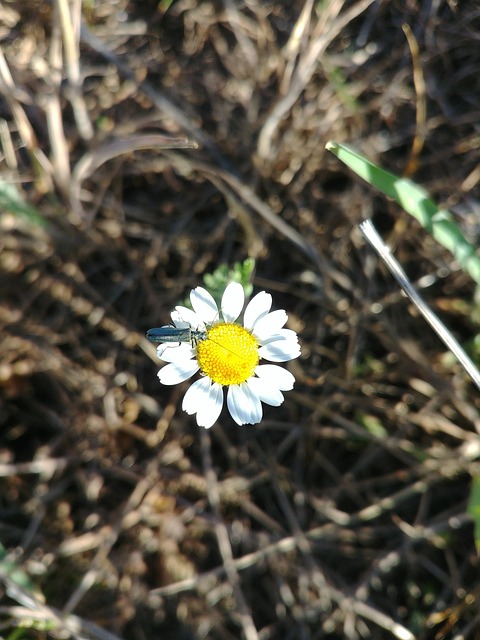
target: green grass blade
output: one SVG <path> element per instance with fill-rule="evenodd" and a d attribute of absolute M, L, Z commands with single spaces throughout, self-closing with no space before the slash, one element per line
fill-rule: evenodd
<path fill-rule="evenodd" d="M 449 210 L 439 209 L 423 188 L 406 178 L 402 178 L 382 169 L 365 158 L 349 146 L 330 141 L 325 147 L 330 151 L 362 178 L 383 193 L 397 202 L 405 211 L 411 215 L 431 234 L 434 239 L 450 251 L 461 266 L 472 278 L 480 286 L 480 258 L 476 253 L 476 248 L 466 240 Z"/>
<path fill-rule="evenodd" d="M 480 554 L 480 475 L 472 478 L 472 485 L 467 507 L 467 512 L 472 518 L 474 522 L 474 533 L 477 550 Z"/>
<path fill-rule="evenodd" d="M 7 212 L 15 216 L 21 217 L 33 224 L 40 226 L 46 226 L 46 221 L 38 210 L 24 201 L 20 193 L 15 185 L 0 179 L 0 213 Z"/>

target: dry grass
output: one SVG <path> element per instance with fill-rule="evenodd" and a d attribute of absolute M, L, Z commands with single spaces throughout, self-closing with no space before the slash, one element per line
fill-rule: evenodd
<path fill-rule="evenodd" d="M 435 281 L 422 293 L 464 344 L 479 331 L 472 318 L 473 285 L 447 254 L 410 219 L 356 181 L 323 149 L 327 140 L 347 141 L 377 162 L 400 173 L 406 168 L 415 136 L 422 148 L 414 178 L 451 207 L 474 242 L 479 237 L 478 164 L 480 100 L 480 15 L 474 3 L 436 2 L 254 2 L 97 0 L 80 9 L 80 0 L 39 3 L 23 1 L 0 3 L 0 121 L 2 188 L 13 183 L 46 224 L 4 202 L 0 222 L 0 478 L 0 539 L 12 560 L 29 575 L 36 590 L 11 576 L 5 558 L 1 563 L 3 638 L 25 638 L 314 640 L 324 638 L 479 639 L 478 563 L 466 507 L 471 475 L 479 473 L 480 398 L 459 367 L 445 357 L 444 348 L 408 304 L 362 242 L 355 224 L 371 215 L 413 280 L 432 273 Z M 248 254 L 257 260 L 254 288 L 269 290 L 301 336 L 303 355 L 290 365 L 298 383 L 281 408 L 268 410 L 258 428 L 237 428 L 226 413 L 210 432 L 201 431 L 180 408 L 184 388 L 159 387 L 154 349 L 143 338 L 146 328 L 168 321 L 170 309 L 219 264 L 243 260 Z M 410 47 L 401 26 L 408 23 L 421 54 L 417 61 L 426 94 L 426 117 L 419 120 Z M 199 148 L 165 148 L 164 137 L 198 142 Z"/>

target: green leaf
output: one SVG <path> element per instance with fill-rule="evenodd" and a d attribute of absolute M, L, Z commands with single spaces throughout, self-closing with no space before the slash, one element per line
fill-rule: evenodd
<path fill-rule="evenodd" d="M 244 288 L 246 299 L 250 296 L 253 290 L 251 282 L 252 275 L 255 265 L 255 260 L 251 258 L 247 258 L 243 263 L 235 263 L 232 269 L 229 269 L 227 265 L 220 265 L 213 273 L 204 275 L 204 283 L 206 288 L 211 294 L 219 306 L 224 291 L 229 282 L 239 282 Z"/>
<path fill-rule="evenodd" d="M 379 418 L 373 415 L 365 414 L 361 414 L 359 417 L 360 422 L 367 430 L 370 434 L 376 438 L 381 439 L 385 439 L 388 435 L 387 431 L 379 419 Z"/>
<path fill-rule="evenodd" d="M 469 498 L 467 506 L 467 512 L 472 518 L 474 522 L 474 534 L 477 551 L 480 554 L 480 476 L 474 476 L 472 479 L 472 484 Z"/>
<path fill-rule="evenodd" d="M 9 558 L 4 547 L 0 543 L 0 581 L 5 583 L 7 593 L 15 600 L 15 588 L 18 587 L 19 591 L 29 593 L 36 598 L 43 599 L 42 594 L 30 577 L 20 565 L 14 560 Z"/>
<path fill-rule="evenodd" d="M 10 184 L 1 179 L 0 180 L 0 213 L 7 212 L 15 216 L 22 217 L 31 223 L 40 226 L 45 226 L 46 222 L 41 213 L 36 209 L 25 202 L 17 188 L 14 184 Z"/>
<path fill-rule="evenodd" d="M 401 178 L 379 167 L 348 146 L 331 141 L 326 144 L 326 149 L 330 151 L 362 178 L 387 196 L 395 200 L 404 210 L 415 218 L 433 237 L 437 241 L 450 251 L 461 266 L 472 278 L 480 286 L 480 258 L 476 252 L 476 248 L 465 239 L 452 214 L 447 210 L 438 208 L 436 204 L 431 200 L 427 191 L 407 178 Z"/>

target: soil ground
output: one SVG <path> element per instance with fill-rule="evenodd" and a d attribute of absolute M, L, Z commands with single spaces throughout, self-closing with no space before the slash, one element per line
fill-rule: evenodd
<path fill-rule="evenodd" d="M 480 639 L 479 577 L 473 525 L 466 512 L 472 477 L 479 475 L 480 394 L 362 240 L 357 223 L 370 217 L 424 297 L 466 348 L 472 347 L 479 328 L 474 285 L 446 251 L 398 207 L 359 181 L 324 147 L 328 140 L 348 143 L 385 168 L 413 179 L 453 212 L 464 233 L 477 245 L 479 236 L 480 11 L 476 2 L 340 0 L 312 1 L 108 0 L 4 1 L 0 3 L 0 403 L 0 527 L 1 635 L 7 639 L 92 638 L 103 640 L 165 640 L 470 639 Z M 287 365 L 297 381 L 281 408 L 266 407 L 261 424 L 238 428 L 225 410 L 211 431 L 201 430 L 180 406 L 188 384 L 162 388 L 156 376 L 160 363 L 144 335 L 148 328 L 168 323 L 170 312 L 210 271 L 254 257 L 253 291 L 268 290 L 300 336 L 303 356 Z"/>

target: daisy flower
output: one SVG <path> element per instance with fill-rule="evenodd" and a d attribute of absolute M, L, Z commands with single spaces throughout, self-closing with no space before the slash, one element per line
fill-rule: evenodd
<path fill-rule="evenodd" d="M 241 284 L 232 282 L 225 289 L 219 310 L 213 296 L 200 286 L 190 292 L 191 309 L 178 305 L 171 315 L 174 326 L 150 330 L 146 336 L 151 340 L 159 343 L 156 354 L 167 363 L 157 374 L 163 385 L 173 385 L 187 380 L 199 371 L 203 376 L 191 385 L 184 396 L 182 409 L 190 415 L 196 414 L 196 419 L 199 426 L 210 428 L 217 420 L 223 407 L 224 395 L 223 387 L 227 387 L 227 407 L 233 419 L 238 425 L 259 423 L 262 418 L 262 402 L 274 406 L 280 406 L 284 400 L 282 392 L 293 389 L 295 378 L 290 372 L 275 364 L 260 364 L 261 359 L 273 362 L 284 362 L 298 357 L 301 353 L 295 331 L 283 328 L 288 317 L 284 309 L 271 312 L 272 296 L 262 290 L 246 306 L 243 318 L 243 325 L 237 322 L 245 303 L 244 289 Z"/>

